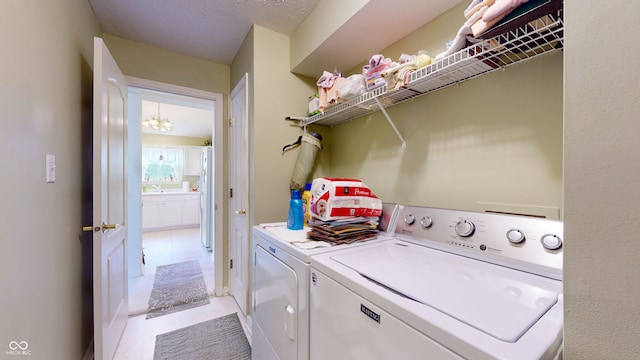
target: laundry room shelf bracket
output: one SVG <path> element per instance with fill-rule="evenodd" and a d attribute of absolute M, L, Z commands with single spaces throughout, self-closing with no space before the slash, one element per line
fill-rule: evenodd
<path fill-rule="evenodd" d="M 380 110 L 384 115 L 391 126 L 400 140 L 402 144 L 402 148 L 405 149 L 407 145 L 406 146 L 406 141 L 395 125 L 393 121 L 388 114 L 385 108 L 379 100 L 378 98 L 374 98 L 375 102 L 379 106 Z"/>

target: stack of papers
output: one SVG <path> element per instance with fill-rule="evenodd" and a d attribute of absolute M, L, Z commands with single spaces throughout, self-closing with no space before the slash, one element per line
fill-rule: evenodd
<path fill-rule="evenodd" d="M 377 237 L 378 217 L 355 217 L 345 219 L 326 221 L 315 219 L 310 224 L 311 229 L 306 236 L 310 239 L 317 241 L 324 241 L 334 245 L 345 244 L 372 239 Z"/>

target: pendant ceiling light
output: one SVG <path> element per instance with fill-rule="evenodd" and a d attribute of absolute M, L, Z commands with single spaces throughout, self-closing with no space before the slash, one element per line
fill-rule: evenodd
<path fill-rule="evenodd" d="M 143 126 L 156 130 L 163 131 L 169 131 L 173 130 L 173 126 L 167 117 L 162 118 L 160 114 L 160 103 L 158 103 L 158 110 L 157 115 L 154 115 L 150 118 L 145 119 L 142 123 Z"/>

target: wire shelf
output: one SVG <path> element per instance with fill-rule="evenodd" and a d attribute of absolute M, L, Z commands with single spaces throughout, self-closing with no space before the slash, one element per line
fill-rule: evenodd
<path fill-rule="evenodd" d="M 300 125 L 304 126 L 314 124 L 333 126 L 380 110 L 403 102 L 474 78 L 544 54 L 563 49 L 563 25 L 562 8 L 551 14 L 547 14 L 520 27 L 488 39 L 480 40 L 455 53 L 433 63 L 410 74 L 407 85 L 397 90 L 387 91 L 386 86 L 375 89 L 351 100 L 327 108 L 324 113 L 302 119 Z"/>

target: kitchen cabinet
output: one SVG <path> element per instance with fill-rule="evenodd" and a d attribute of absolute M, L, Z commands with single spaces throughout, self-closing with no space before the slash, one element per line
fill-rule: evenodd
<path fill-rule="evenodd" d="M 161 217 L 161 226 L 166 227 L 173 227 L 178 226 L 182 224 L 182 201 L 181 196 L 175 195 L 171 195 L 169 196 L 162 196 Z"/>
<path fill-rule="evenodd" d="M 197 146 L 184 146 L 184 163 L 183 176 L 199 176 L 201 171 L 201 155 L 203 151 L 203 147 Z"/>
<path fill-rule="evenodd" d="M 158 196 L 158 198 L 152 197 L 154 198 L 143 196 L 142 205 L 142 225 L 143 229 L 156 228 L 161 227 L 162 219 L 162 202 Z"/>
<path fill-rule="evenodd" d="M 142 198 L 142 224 L 143 230 L 157 230 L 198 226 L 200 221 L 199 206 L 199 195 L 190 193 L 159 193 L 157 194 L 144 194 Z"/>
<path fill-rule="evenodd" d="M 199 195 L 187 195 L 183 197 L 182 206 L 182 225 L 196 225 L 200 223 L 200 216 Z"/>

